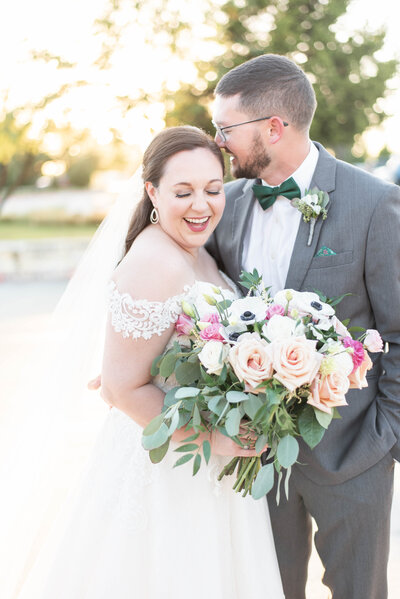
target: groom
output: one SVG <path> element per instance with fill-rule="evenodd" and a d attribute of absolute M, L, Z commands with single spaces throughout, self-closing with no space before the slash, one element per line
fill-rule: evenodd
<path fill-rule="evenodd" d="M 375 365 L 368 373 L 368 388 L 348 391 L 348 406 L 340 411 L 342 419 L 333 421 L 320 444 L 312 451 L 303 443 L 290 481 L 289 500 L 283 498 L 277 507 L 273 490 L 267 497 L 286 599 L 305 599 L 308 560 L 311 549 L 311 516 L 318 525 L 315 544 L 325 568 L 324 582 L 331 590 L 333 599 L 385 599 L 387 595 L 387 564 L 389 549 L 390 516 L 393 488 L 394 459 L 400 460 L 400 189 L 333 157 L 319 144 L 309 140 L 309 129 L 316 106 L 314 92 L 303 71 L 286 57 L 271 54 L 257 57 L 228 72 L 217 85 L 213 122 L 216 129 L 216 142 L 230 155 L 232 175 L 239 180 L 226 184 L 227 206 L 222 220 L 207 247 L 228 275 L 237 282 L 241 269 L 258 270 L 273 293 L 285 287 L 300 290 L 321 290 L 329 297 L 350 293 L 337 307 L 338 319 L 351 318 L 351 325 L 378 329 L 388 348 L 387 353 L 371 354 Z M 309 226 L 285 196 L 298 197 L 314 186 L 330 194 L 326 221 L 319 217 L 309 245 Z"/>

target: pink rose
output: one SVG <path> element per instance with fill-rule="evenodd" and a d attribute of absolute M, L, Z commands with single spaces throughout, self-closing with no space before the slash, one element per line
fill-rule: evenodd
<path fill-rule="evenodd" d="M 177 321 L 176 320 L 175 328 L 178 333 L 178 335 L 190 335 L 191 332 L 194 326 L 194 322 L 190 317 L 183 313 L 181 314 L 180 314 Z"/>
<path fill-rule="evenodd" d="M 220 323 L 219 317 L 217 313 L 209 313 L 201 317 L 201 322 L 208 322 L 213 324 Z"/>
<path fill-rule="evenodd" d="M 347 405 L 345 396 L 349 388 L 349 379 L 343 372 L 337 371 L 322 377 L 318 376 L 314 381 L 311 387 L 311 394 L 308 399 L 307 403 L 324 412 L 331 413 L 333 407 Z"/>
<path fill-rule="evenodd" d="M 236 345 L 231 348 L 229 355 L 229 360 L 239 380 L 245 383 L 245 390 L 254 393 L 262 392 L 262 388 L 255 389 L 260 383 L 272 377 L 272 363 L 270 345 L 256 334 L 251 334 L 238 341 Z"/>
<path fill-rule="evenodd" d="M 217 323 L 213 323 L 208 326 L 204 329 L 200 331 L 200 338 L 204 340 L 210 340 L 225 341 L 225 340 L 220 333 L 221 325 L 218 321 Z"/>
<path fill-rule="evenodd" d="M 372 368 L 373 364 L 367 352 L 364 349 L 364 359 L 360 366 L 350 374 L 349 379 L 351 389 L 355 388 L 360 389 L 367 387 L 368 385 L 366 378 L 366 372 Z"/>
<path fill-rule="evenodd" d="M 354 340 L 350 337 L 346 337 L 341 340 L 345 348 L 349 347 L 353 350 L 351 354 L 353 361 L 354 367 L 353 371 L 357 369 L 360 366 L 364 359 L 364 348 L 361 342 L 357 340 Z"/>
<path fill-rule="evenodd" d="M 311 384 L 318 372 L 323 356 L 316 351 L 316 340 L 309 340 L 304 337 L 293 337 L 284 339 L 277 339 L 271 344 L 273 360 L 273 366 L 276 373 L 273 377 L 281 382 L 289 391 L 293 391 L 297 388 L 305 384 Z"/>
<path fill-rule="evenodd" d="M 369 351 L 373 353 L 379 352 L 383 352 L 383 342 L 381 337 L 378 331 L 373 329 L 367 329 L 365 338 L 364 343 L 364 347 Z"/>
<path fill-rule="evenodd" d="M 278 315 L 282 315 L 282 317 L 285 313 L 285 309 L 282 305 L 278 304 L 272 304 L 267 310 L 266 315 L 266 319 L 268 320 L 273 317 L 271 316 Z"/>

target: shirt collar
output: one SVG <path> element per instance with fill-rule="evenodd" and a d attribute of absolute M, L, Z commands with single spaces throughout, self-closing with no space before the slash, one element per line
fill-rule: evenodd
<path fill-rule="evenodd" d="M 310 149 L 308 154 L 304 160 L 296 170 L 292 174 L 289 178 L 292 177 L 296 182 L 300 189 L 301 196 L 305 196 L 305 191 L 309 189 L 311 182 L 318 160 L 319 156 L 319 152 L 316 146 L 310 141 Z M 262 181 L 262 183 L 269 186 L 268 182 Z"/>

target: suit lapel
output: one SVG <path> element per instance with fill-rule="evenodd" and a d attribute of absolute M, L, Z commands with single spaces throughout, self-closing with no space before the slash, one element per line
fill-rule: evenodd
<path fill-rule="evenodd" d="M 251 211 L 255 201 L 255 199 L 252 188 L 253 184 L 257 181 L 253 180 L 248 180 L 244 185 L 242 195 L 236 198 L 233 209 L 232 226 L 232 243 L 231 245 L 233 254 L 232 257 L 232 262 L 234 265 L 234 280 L 238 281 L 242 266 L 242 261 L 244 238 L 251 215 Z"/>
<path fill-rule="evenodd" d="M 316 222 L 312 241 L 310 246 L 307 246 L 310 224 L 304 222 L 302 217 L 299 227 L 292 254 L 286 281 L 285 287 L 300 290 L 308 270 L 311 261 L 315 254 L 323 222 L 322 218 L 318 218 Z M 329 195 L 330 201 L 327 207 L 328 214 L 334 197 L 336 170 L 336 160 L 319 144 L 314 142 L 319 151 L 319 157 L 311 183 L 310 188 L 317 187 L 322 191 L 326 191 Z"/>

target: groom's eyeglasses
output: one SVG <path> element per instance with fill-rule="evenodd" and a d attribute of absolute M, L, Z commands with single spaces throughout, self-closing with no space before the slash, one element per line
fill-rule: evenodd
<path fill-rule="evenodd" d="M 224 130 L 230 129 L 241 126 L 247 124 L 260 121 L 267 120 L 273 118 L 272 116 L 265 116 L 267 117 L 263 117 L 228 126 L 221 127 L 217 125 L 214 121 L 212 121 L 212 125 L 213 125 L 215 129 L 217 134 L 220 136 L 224 143 L 228 142 L 226 135 L 228 134 L 224 133 Z M 284 127 L 288 127 L 288 122 L 282 121 Z"/>

